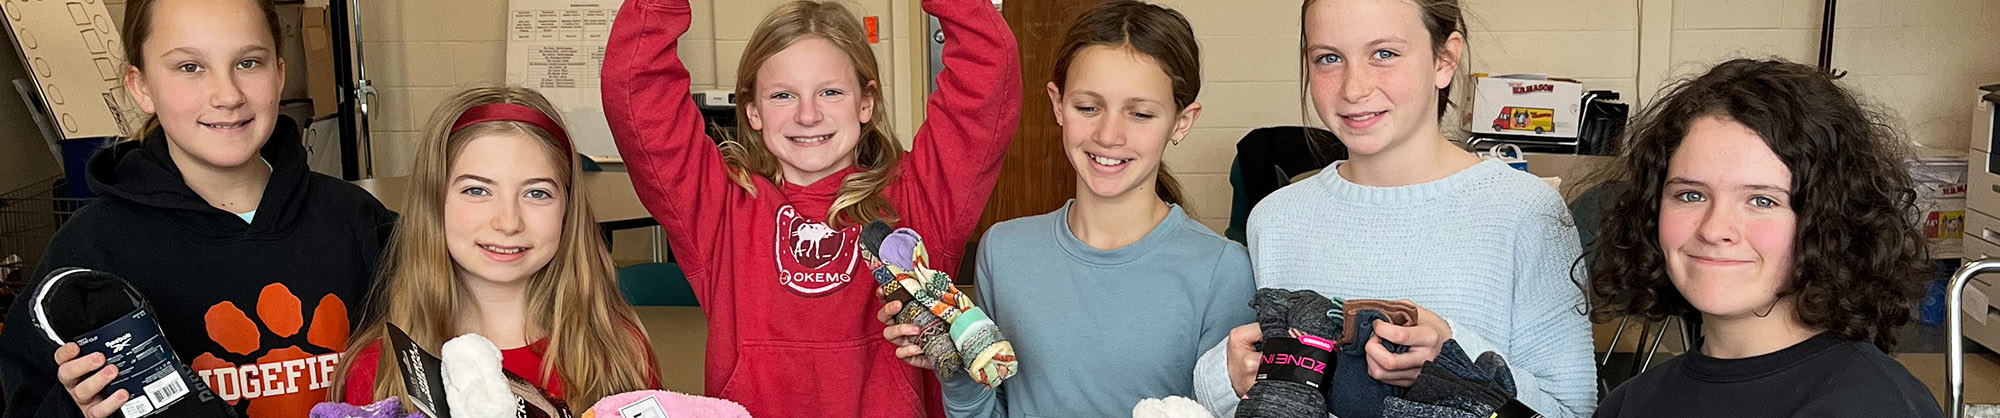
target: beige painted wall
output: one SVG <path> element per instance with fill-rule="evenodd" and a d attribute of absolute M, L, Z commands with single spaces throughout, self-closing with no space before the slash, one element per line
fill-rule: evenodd
<path fill-rule="evenodd" d="M 1697 72 L 1728 56 L 1779 56 L 1811 64 L 1816 58 L 1821 0 L 1465 0 L 1471 26 L 1472 72 L 1540 72 L 1581 79 L 1589 89 L 1614 89 L 1643 104 L 1666 81 Z M 1969 126 L 1970 90 L 1978 84 L 2000 83 L 2000 53 L 1991 45 L 2000 35 L 2000 3 L 1992 0 L 1846 0 L 1838 13 L 1835 66 L 1851 73 L 1845 82 L 1897 115 L 1917 143 L 1948 149 L 1963 149 Z M 1192 138 L 1167 152 L 1167 161 L 1182 179 L 1203 222 L 1219 231 L 1227 223 L 1231 191 L 1226 178 L 1234 142 L 1253 127 L 1301 124 L 1296 48 L 1298 0 L 1160 0 L 1188 15 L 1203 41 L 1206 84 L 1200 100 L 1207 109 Z M 377 163 L 382 175 L 406 173 L 416 129 L 442 98 L 460 86 L 503 82 L 505 0 L 365 1 L 368 70 L 381 90 L 382 116 L 376 122 Z M 695 89 L 727 88 L 734 83 L 736 63 L 753 26 L 779 0 L 695 0 L 696 25 L 683 41 L 682 57 L 695 72 Z M 921 116 L 920 101 L 909 89 L 922 85 L 922 54 L 913 44 L 914 0 L 848 0 L 858 13 L 879 16 L 884 39 L 875 49 L 891 82 L 887 86 L 896 132 L 907 140 Z"/>

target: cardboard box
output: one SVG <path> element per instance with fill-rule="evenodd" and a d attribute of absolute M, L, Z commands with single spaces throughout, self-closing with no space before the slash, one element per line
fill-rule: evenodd
<path fill-rule="evenodd" d="M 1516 74 L 1491 76 L 1484 74 L 1475 74 L 1472 112 L 1467 115 L 1467 132 L 1474 134 L 1485 134 L 1547 137 L 1551 139 L 1573 139 L 1578 137 L 1583 86 L 1580 82 L 1551 78 L 1537 74 Z"/>
<path fill-rule="evenodd" d="M 1930 158 L 1910 160 L 1906 163 L 1912 177 L 1916 180 L 1918 219 L 1916 219 L 1930 243 L 1932 259 L 1947 259 L 1960 258 L 1963 252 L 1963 239 L 1968 180 L 1967 161 L 1961 158 Z"/>
<path fill-rule="evenodd" d="M 49 117 L 60 139 L 77 139 L 127 136 L 140 127 L 147 115 L 139 111 L 131 96 L 125 91 L 122 78 L 128 67 L 120 41 L 119 28 L 103 2 L 29 2 L 13 1 L 0 8 L 20 58 L 41 99 L 42 109 L 36 109 Z"/>
<path fill-rule="evenodd" d="M 336 82 L 335 61 L 335 53 L 329 27 L 327 10 L 323 7 L 306 7 L 302 9 L 301 28 L 304 47 L 308 97 L 313 100 L 314 114 L 317 118 L 338 113 L 339 93 Z"/>

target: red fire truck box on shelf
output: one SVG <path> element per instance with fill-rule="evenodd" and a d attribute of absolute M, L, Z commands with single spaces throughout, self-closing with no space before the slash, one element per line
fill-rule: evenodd
<path fill-rule="evenodd" d="M 1570 80 L 1549 78 L 1539 74 L 1486 75 L 1482 73 L 1473 75 L 1474 93 L 1471 111 L 1467 116 L 1466 131 L 1476 134 L 1497 134 L 1547 137 L 1551 139 L 1569 139 L 1578 137 L 1583 87 L 1581 83 Z"/>

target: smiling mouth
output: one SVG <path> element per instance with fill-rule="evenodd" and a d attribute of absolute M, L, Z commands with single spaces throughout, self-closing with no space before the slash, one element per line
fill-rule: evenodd
<path fill-rule="evenodd" d="M 826 135 L 808 136 L 787 136 L 787 139 L 795 143 L 812 144 L 823 142 L 829 140 L 833 137 L 833 134 L 824 134 Z"/>
<path fill-rule="evenodd" d="M 1722 259 L 1699 256 L 1689 255 L 1690 258 L 1698 262 L 1709 264 L 1718 264 L 1729 265 L 1750 263 L 1746 260 L 1740 260 Z"/>
<path fill-rule="evenodd" d="M 196 122 L 200 125 L 211 129 L 222 130 L 234 130 L 245 126 L 253 120 L 244 120 L 240 121 L 223 123 L 214 123 Z"/>
<path fill-rule="evenodd" d="M 1090 160 L 1099 165 L 1110 167 L 1114 167 L 1124 165 L 1136 159 L 1116 159 L 1102 156 L 1092 153 L 1086 152 L 1086 154 Z"/>
<path fill-rule="evenodd" d="M 521 253 L 529 249 L 531 247 L 507 247 L 481 244 L 479 247 L 485 250 L 499 254 L 503 254 L 508 255 Z"/>
<path fill-rule="evenodd" d="M 1345 114 L 1339 115 L 1344 119 L 1357 122 L 1367 121 L 1378 117 L 1387 112 L 1388 111 L 1379 111 L 1377 112 L 1368 112 L 1349 114 Z"/>

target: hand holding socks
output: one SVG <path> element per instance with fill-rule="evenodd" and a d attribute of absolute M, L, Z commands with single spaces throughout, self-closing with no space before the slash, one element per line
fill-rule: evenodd
<path fill-rule="evenodd" d="M 1382 404 L 1382 416 L 1393 418 L 1443 417 L 1448 418 L 1517 418 L 1540 417 L 1537 413 L 1514 400 L 1516 389 L 1510 370 L 1501 356 L 1493 352 L 1482 353 L 1476 361 L 1468 359 L 1462 348 L 1453 340 L 1446 340 L 1437 359 L 1425 364 L 1419 378 L 1402 397 L 1385 399 Z"/>
<path fill-rule="evenodd" d="M 1261 346 L 1263 365 L 1258 371 L 1256 382 L 1238 406 L 1236 416 L 1240 418 L 1321 418 L 1327 416 L 1326 399 L 1319 388 L 1326 383 L 1326 373 L 1333 368 L 1335 343 L 1328 338 L 1341 334 L 1344 314 L 1341 301 L 1325 297 L 1309 290 L 1294 291 L 1266 288 L 1257 290 L 1251 302 L 1263 335 Z"/>
<path fill-rule="evenodd" d="M 1383 400 L 1402 396 L 1407 389 L 1375 380 L 1367 371 L 1366 345 L 1374 334 L 1374 329 L 1378 320 L 1399 326 L 1412 326 L 1424 319 L 1418 318 L 1419 307 L 1411 302 L 1398 300 L 1350 299 L 1343 304 L 1346 319 L 1339 342 L 1339 367 L 1331 373 L 1330 383 L 1324 388 L 1328 401 L 1328 411 L 1342 418 L 1381 418 Z M 1403 353 L 1408 351 L 1408 347 L 1384 339 L 1377 342 L 1390 353 Z"/>
<path fill-rule="evenodd" d="M 891 231 L 886 223 L 874 222 L 864 228 L 861 237 L 862 253 L 887 300 L 903 301 L 904 307 L 895 318 L 897 323 L 918 325 L 922 332 L 917 343 L 933 361 L 939 379 L 948 378 L 958 370 L 965 370 L 973 380 L 989 387 L 996 386 L 1017 372 L 1017 360 L 1011 346 L 991 319 L 967 297 L 956 291 L 948 274 L 930 269 L 922 238 L 914 231 L 906 228 Z"/>
<path fill-rule="evenodd" d="M 31 323 L 20 325 L 38 327 L 41 335 L 57 345 L 75 342 L 81 350 L 79 356 L 102 353 L 106 365 L 117 365 L 117 375 L 101 392 L 107 396 L 123 389 L 130 396 L 115 415 L 129 418 L 150 417 L 235 417 L 236 413 L 178 358 L 154 317 L 155 313 L 144 297 L 124 280 L 111 274 L 79 268 L 62 268 L 54 271 L 33 289 L 29 299 L 22 302 L 30 304 Z"/>

